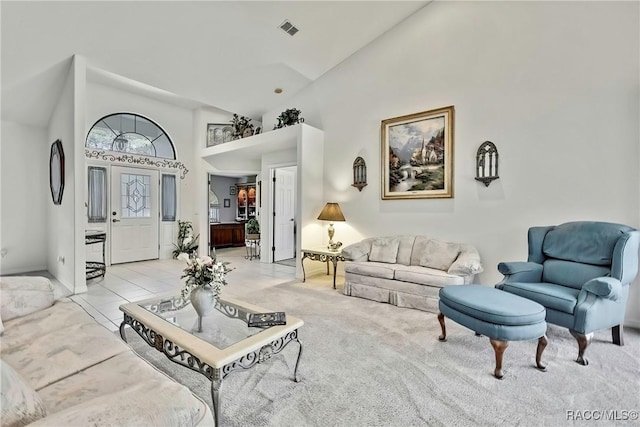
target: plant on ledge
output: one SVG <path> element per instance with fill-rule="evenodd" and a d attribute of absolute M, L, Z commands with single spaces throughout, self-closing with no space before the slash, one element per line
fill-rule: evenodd
<path fill-rule="evenodd" d="M 251 122 L 251 118 L 243 116 L 239 116 L 233 113 L 232 124 L 234 130 L 234 134 L 233 136 L 236 140 L 253 134 L 254 125 Z"/>
<path fill-rule="evenodd" d="M 180 254 L 185 253 L 188 257 L 195 256 L 198 248 L 198 243 L 199 235 L 193 237 L 193 227 L 191 221 L 184 221 L 178 220 L 178 226 L 179 226 L 177 243 L 173 245 L 175 249 L 172 251 L 173 257 L 177 259 Z"/>
<path fill-rule="evenodd" d="M 278 118 L 277 116 L 278 123 L 274 126 L 274 130 L 304 122 L 304 118 L 300 117 L 301 111 L 294 108 L 284 110 Z"/>

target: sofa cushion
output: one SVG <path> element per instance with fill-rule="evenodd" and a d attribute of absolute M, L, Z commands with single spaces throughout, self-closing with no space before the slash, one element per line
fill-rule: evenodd
<path fill-rule="evenodd" d="M 74 303 L 66 303 L 59 302 L 46 309 L 21 317 L 6 322 L 7 329 L 0 341 L 0 353 L 5 353 L 10 349 L 22 345 L 28 344 L 38 338 L 58 329 L 63 325 L 91 324 L 95 324 L 94 319 L 85 312 L 81 307 Z"/>
<path fill-rule="evenodd" d="M 2 358 L 18 370 L 29 383 L 33 387 L 37 390 L 59 380 L 129 349 L 127 345 L 122 343 L 113 333 L 95 322 L 65 326 L 61 325 L 53 331 L 40 336 L 33 337 L 30 341 L 2 351 Z M 70 302 L 55 304 L 74 304 Z"/>
<path fill-rule="evenodd" d="M 355 262 L 347 261 L 345 264 L 345 272 L 357 274 L 365 276 L 376 277 L 388 279 L 393 279 L 396 265 L 392 264 L 372 262 Z"/>
<path fill-rule="evenodd" d="M 504 283 L 500 285 L 502 290 L 518 295 L 537 302 L 545 307 L 565 313 L 573 314 L 577 301 L 579 290 L 570 287 L 548 283 L 533 283 L 516 282 L 512 283 Z"/>
<path fill-rule="evenodd" d="M 396 263 L 399 244 L 399 238 L 377 238 L 373 241 L 369 257 L 369 261 L 387 263 Z"/>
<path fill-rule="evenodd" d="M 594 278 L 608 276 L 610 275 L 610 269 L 606 267 L 568 261 L 548 259 L 544 263 L 542 281 L 571 287 L 575 289 L 581 289 L 586 282 Z"/>
<path fill-rule="evenodd" d="M 148 382 L 152 381 L 156 384 L 163 381 L 168 381 L 166 375 L 162 373 L 131 351 L 127 351 L 54 383 L 38 391 L 50 413 L 55 413 L 79 405 L 83 405 L 87 402 L 106 394 L 115 393 L 125 390 L 142 382 Z M 176 406 L 191 407 L 198 411 L 205 411 L 204 403 L 188 394 L 180 403 L 176 393 L 176 398 L 173 402 Z M 177 383 L 173 390 L 179 390 Z"/>
<path fill-rule="evenodd" d="M 441 241 L 433 239 L 431 239 L 426 243 L 424 252 L 420 258 L 419 265 L 440 270 L 447 271 L 457 258 L 460 252 L 460 247 L 458 244 Z"/>
<path fill-rule="evenodd" d="M 464 284 L 464 278 L 457 275 L 451 275 L 444 271 L 425 267 L 396 265 L 395 274 L 395 280 L 423 285 L 440 287 L 448 285 L 459 285 Z"/>
<path fill-rule="evenodd" d="M 16 276 L 6 277 L 0 277 L 0 317 L 5 321 L 29 314 L 50 306 L 54 304 L 54 293 L 49 279 L 43 277 L 29 276 Z"/>
<path fill-rule="evenodd" d="M 625 225 L 611 223 L 582 221 L 584 222 L 569 222 L 555 227 L 546 234 L 543 244 L 543 252 L 547 257 L 596 265 L 611 265 L 613 250 L 618 239 L 624 234 L 635 229 Z"/>
<path fill-rule="evenodd" d="M 396 264 L 411 265 L 411 256 L 415 239 L 415 236 L 398 236 L 399 242 Z"/>
<path fill-rule="evenodd" d="M 47 412 L 44 404 L 42 400 L 35 390 L 8 364 L 0 359 L 1 389 L 1 414 L 2 426 L 11 427 L 20 427 L 26 425 L 46 416 Z"/>
<path fill-rule="evenodd" d="M 145 379 L 138 384 L 110 393 L 106 393 L 93 399 L 52 414 L 32 424 L 33 427 L 40 426 L 190 426 L 197 425 L 202 419 L 204 410 L 191 405 L 184 405 L 185 400 L 196 400 L 187 388 L 165 378 L 161 380 L 157 379 Z"/>

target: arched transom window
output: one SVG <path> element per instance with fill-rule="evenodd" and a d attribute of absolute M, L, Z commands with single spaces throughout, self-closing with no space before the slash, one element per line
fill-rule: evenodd
<path fill-rule="evenodd" d="M 88 134 L 85 145 L 88 148 L 128 153 L 146 156 L 170 159 L 175 159 L 175 150 L 173 144 L 168 136 L 156 123 L 140 115 L 128 113 L 118 113 L 104 117 L 95 123 Z"/>

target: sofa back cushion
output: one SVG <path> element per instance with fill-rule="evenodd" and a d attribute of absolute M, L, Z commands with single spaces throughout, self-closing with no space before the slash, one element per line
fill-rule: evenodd
<path fill-rule="evenodd" d="M 430 239 L 426 245 L 425 250 L 420 259 L 420 266 L 446 271 L 447 271 L 454 262 L 460 253 L 460 246 L 459 244 Z"/>
<path fill-rule="evenodd" d="M 581 289 L 586 282 L 597 277 L 610 276 L 610 270 L 608 267 L 554 259 L 549 259 L 544 262 L 542 281 L 570 287 L 577 289 Z"/>
<path fill-rule="evenodd" d="M 581 221 L 565 223 L 553 228 L 545 236 L 542 249 L 546 257 L 595 265 L 610 266 L 615 245 L 618 240 L 624 234 L 634 229 L 625 225 L 610 223 Z"/>
<path fill-rule="evenodd" d="M 399 242 L 396 264 L 402 264 L 407 266 L 411 265 L 411 256 L 413 249 L 414 242 L 416 237 L 414 236 L 398 236 Z"/>
<path fill-rule="evenodd" d="M 1 412 L 2 426 L 13 427 L 20 427 L 31 423 L 46 416 L 46 409 L 42 400 L 35 390 L 8 364 L 0 359 L 1 387 Z"/>
<path fill-rule="evenodd" d="M 388 263 L 396 263 L 400 239 L 396 237 L 388 238 L 390 237 L 385 237 L 381 238 L 377 238 L 372 242 L 371 251 L 369 255 L 369 261 Z"/>

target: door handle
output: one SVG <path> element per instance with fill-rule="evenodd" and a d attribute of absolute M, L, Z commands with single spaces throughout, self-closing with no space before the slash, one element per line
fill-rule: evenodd
<path fill-rule="evenodd" d="M 114 223 L 119 222 L 121 221 L 118 219 L 114 219 L 116 218 L 112 219 L 113 224 Z"/>

